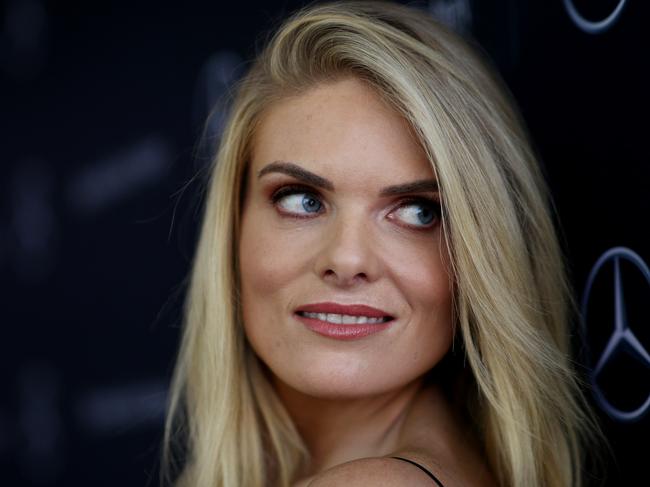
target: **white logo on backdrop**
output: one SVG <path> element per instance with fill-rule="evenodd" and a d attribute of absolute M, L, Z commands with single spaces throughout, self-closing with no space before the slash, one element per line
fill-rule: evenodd
<path fill-rule="evenodd" d="M 588 322 L 587 310 L 594 281 L 605 264 L 613 263 L 614 269 L 614 279 L 612 285 L 614 304 L 614 329 L 603 352 L 591 372 L 591 382 L 595 398 L 601 408 L 611 417 L 622 422 L 630 422 L 640 419 L 650 408 L 650 393 L 642 405 L 631 411 L 623 411 L 611 404 L 602 391 L 597 382 L 597 378 L 607 363 L 621 350 L 627 351 L 638 361 L 650 368 L 650 355 L 635 335 L 629 325 L 626 313 L 624 292 L 620 269 L 620 260 L 622 259 L 632 264 L 644 277 L 650 289 L 650 270 L 641 257 L 630 249 L 622 247 L 617 247 L 609 250 L 602 255 L 593 267 L 588 278 L 582 302 L 582 314 L 585 326 Z"/>
<path fill-rule="evenodd" d="M 595 21 L 587 20 L 577 9 L 574 4 L 574 0 L 564 0 L 564 5 L 571 20 L 583 31 L 590 34 L 600 34 L 610 29 L 619 18 L 627 0 L 620 0 L 612 12 L 605 18 L 599 21 Z"/>

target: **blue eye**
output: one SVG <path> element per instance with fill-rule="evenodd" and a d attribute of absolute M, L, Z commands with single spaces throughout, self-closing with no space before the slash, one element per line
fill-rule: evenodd
<path fill-rule="evenodd" d="M 323 206 L 316 194 L 306 191 L 302 188 L 292 187 L 285 187 L 274 194 L 272 198 L 273 203 L 279 206 L 288 213 L 298 214 L 313 213 L 318 213 Z"/>
<path fill-rule="evenodd" d="M 408 201 L 396 210 L 396 212 L 404 222 L 411 226 L 423 228 L 427 228 L 438 222 L 440 216 L 440 207 L 438 202 L 422 198 L 423 199 L 412 201 Z"/>

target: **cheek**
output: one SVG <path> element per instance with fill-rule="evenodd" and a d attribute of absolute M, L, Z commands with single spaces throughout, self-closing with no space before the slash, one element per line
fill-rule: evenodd
<path fill-rule="evenodd" d="M 263 295 L 273 290 L 274 284 L 273 274 L 276 266 L 274 259 L 269 258 L 269 254 L 273 254 L 273 242 L 269 242 L 264 239 L 264 235 L 259 232 L 254 230 L 255 226 L 253 221 L 249 218 L 244 218 L 243 221 L 241 237 L 239 247 L 239 257 L 242 286 L 244 292 L 253 292 Z"/>
<path fill-rule="evenodd" d="M 239 246 L 239 259 L 243 290 L 253 294 L 257 298 L 264 298 L 281 290 L 291 283 L 295 278 L 301 266 L 300 253 L 295 251 L 297 244 L 296 239 L 291 239 L 280 229 L 274 228 L 265 215 L 258 211 L 251 210 L 243 215 L 241 236 Z"/>
<path fill-rule="evenodd" d="M 409 359 L 429 367 L 435 365 L 450 348 L 454 330 L 452 316 L 453 285 L 450 276 L 449 258 L 445 247 L 441 247 L 437 241 L 422 241 L 402 249 L 401 257 L 393 260 L 392 270 L 395 281 L 401 289 L 402 293 L 412 311 L 406 333 L 405 339 L 409 345 L 404 348 L 410 350 Z M 441 237 L 440 244 L 445 241 Z M 392 255 L 400 255 L 395 251 Z"/>
<path fill-rule="evenodd" d="M 263 311 L 264 304 L 278 288 L 278 260 L 277 245 L 267 234 L 264 230 L 262 220 L 252 211 L 245 211 L 242 217 L 242 226 L 239 247 L 239 253 L 244 321 L 246 324 L 257 321 L 253 317 Z"/>
<path fill-rule="evenodd" d="M 304 266 L 300 259 L 301 254 L 295 250 L 299 243 L 295 238 L 291 239 L 286 232 L 274 227 L 267 214 L 253 206 L 249 210 L 245 210 L 242 216 L 242 223 L 239 247 L 239 259 L 241 282 L 241 298 L 244 327 L 250 341 L 253 345 L 267 343 L 274 330 L 288 312 L 292 291 L 304 270 Z"/>
<path fill-rule="evenodd" d="M 392 260 L 392 271 L 397 282 L 401 283 L 406 298 L 414 309 L 428 311 L 433 308 L 445 311 L 450 304 L 452 293 L 452 284 L 448 254 L 444 245 L 444 239 L 437 235 L 434 240 L 424 240 L 410 245 L 406 248 L 396 243 L 396 248 L 392 249 L 390 254 L 395 256 Z"/>
<path fill-rule="evenodd" d="M 449 324 L 452 295 L 452 286 L 445 265 L 437 259 L 426 268 L 422 266 L 419 271 L 419 275 L 414 272 L 415 278 L 416 299 L 420 302 L 424 311 L 428 314 L 432 313 L 434 318 L 445 324 Z"/>
<path fill-rule="evenodd" d="M 268 332 L 268 327 L 264 325 L 264 315 L 269 316 L 269 306 L 273 301 L 273 297 L 278 288 L 277 276 L 275 272 L 277 268 L 277 261 L 273 258 L 274 243 L 265 238 L 265 232 L 261 231 L 259 218 L 249 210 L 245 210 L 242 216 L 241 232 L 238 251 L 241 288 L 241 302 L 243 323 L 246 336 L 253 349 L 258 355 L 265 356 L 269 342 L 265 333 Z"/>

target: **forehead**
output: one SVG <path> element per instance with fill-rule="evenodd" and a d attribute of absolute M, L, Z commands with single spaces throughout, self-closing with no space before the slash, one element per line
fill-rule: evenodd
<path fill-rule="evenodd" d="M 354 78 L 319 85 L 299 96 L 284 99 L 271 106 L 262 117 L 252 144 L 252 169 L 254 175 L 266 165 L 277 160 L 292 161 L 310 170 L 339 181 L 354 181 L 363 178 L 366 184 L 391 182 L 396 183 L 417 178 L 433 177 L 432 167 L 416 139 L 407 121 L 398 113 L 384 102 L 378 94 L 365 83 Z"/>

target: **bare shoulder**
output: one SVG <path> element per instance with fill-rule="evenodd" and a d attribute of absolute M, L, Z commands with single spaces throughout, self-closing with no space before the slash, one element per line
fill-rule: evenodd
<path fill-rule="evenodd" d="M 359 459 L 341 464 L 322 472 L 313 478 L 307 487 L 340 487 L 344 486 L 355 487 L 401 487 L 405 485 L 416 487 L 430 487 L 435 486 L 435 482 L 417 466 L 401 460 L 383 457 Z M 454 483 L 445 483 L 445 487 L 454 487 Z"/>

